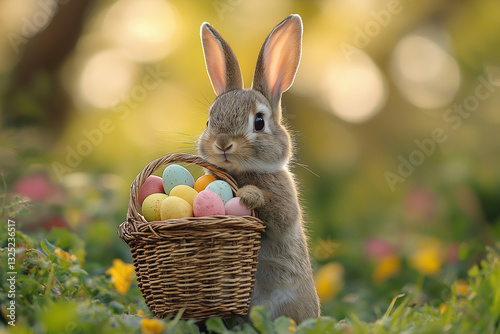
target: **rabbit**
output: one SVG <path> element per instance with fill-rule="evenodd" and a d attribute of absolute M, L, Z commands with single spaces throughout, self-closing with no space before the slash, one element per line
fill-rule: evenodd
<path fill-rule="evenodd" d="M 273 29 L 265 41 L 259 54 L 251 88 L 244 90 L 241 71 L 236 56 L 228 44 L 212 26 L 205 22 L 201 27 L 201 40 L 208 74 L 217 97 L 209 109 L 207 126 L 198 139 L 197 146 L 199 155 L 206 160 L 227 170 L 235 179 L 241 187 L 237 193 L 242 204 L 254 210 L 267 227 L 262 236 L 258 260 L 255 283 L 250 305 L 267 305 L 273 319 L 282 316 L 290 317 L 298 323 L 306 319 L 320 317 L 320 305 L 314 282 L 303 220 L 294 177 L 288 168 L 292 155 L 292 143 L 290 134 L 282 122 L 281 95 L 290 88 L 294 80 L 301 56 L 302 22 L 300 15 L 290 15 Z"/>

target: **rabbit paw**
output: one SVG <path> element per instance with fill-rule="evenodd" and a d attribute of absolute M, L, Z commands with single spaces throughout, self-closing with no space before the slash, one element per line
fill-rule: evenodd
<path fill-rule="evenodd" d="M 265 201 L 263 193 L 260 189 L 255 186 L 251 185 L 246 185 L 237 191 L 236 196 L 241 197 L 240 202 L 247 207 L 251 209 L 257 208 L 263 206 Z"/>

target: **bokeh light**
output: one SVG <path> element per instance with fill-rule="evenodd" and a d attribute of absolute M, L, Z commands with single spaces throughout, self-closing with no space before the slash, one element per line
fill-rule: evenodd
<path fill-rule="evenodd" d="M 108 108 L 117 103 L 120 99 L 132 86 L 136 71 L 136 64 L 120 51 L 115 49 L 111 49 L 96 53 L 85 64 L 80 75 L 79 86 L 79 94 L 81 99 L 88 105 L 98 108 Z"/>
<path fill-rule="evenodd" d="M 171 6 L 168 2 L 161 0 L 145 0 L 141 1 L 125 0 L 119 0 L 109 10 L 104 19 L 102 27 L 104 34 L 133 59 L 140 62 L 152 62 L 157 61 L 165 57 L 173 49 L 174 35 L 176 24 L 174 12 Z"/>
<path fill-rule="evenodd" d="M 455 96 L 460 85 L 460 72 L 457 63 L 449 53 L 445 51 L 443 43 L 439 43 L 439 39 L 431 39 L 423 35 L 417 33 L 406 36 L 399 42 L 394 51 L 391 63 L 392 71 L 392 76 L 402 94 L 409 102 L 418 107 L 426 109 L 440 108 L 451 102 Z"/>
<path fill-rule="evenodd" d="M 323 84 L 324 86 L 324 96 L 328 101 L 334 114 L 345 121 L 358 123 L 366 121 L 373 117 L 385 104 L 387 97 L 387 93 L 384 78 L 377 65 L 364 53 L 354 57 L 350 63 L 336 63 L 332 64 L 326 68 Z"/>
<path fill-rule="evenodd" d="M 31 38 L 46 28 L 53 16 L 58 6 L 54 0 L 44 2 L 43 8 L 40 8 L 36 1 L 29 1 L 5 0 L 0 2 L 0 31 L 4 37 L 0 42 L 0 71 L 6 71 L 13 67 L 20 57 L 25 46 Z"/>
<path fill-rule="evenodd" d="M 54 0 L 43 1 L 43 4 L 33 1 L 27 1 L 5 0 L 0 3 L 0 26 L 11 33 L 18 34 L 25 38 L 31 38 L 38 33 L 47 27 L 58 8 L 58 2 Z"/>

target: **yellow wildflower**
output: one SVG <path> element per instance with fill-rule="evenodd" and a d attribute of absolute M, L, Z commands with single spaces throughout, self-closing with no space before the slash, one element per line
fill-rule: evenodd
<path fill-rule="evenodd" d="M 289 332 L 294 333 L 292 332 L 296 332 L 296 323 L 294 319 L 290 319 L 291 326 L 288 327 Z"/>
<path fill-rule="evenodd" d="M 112 281 L 116 289 L 120 294 L 125 295 L 128 291 L 131 285 L 133 279 L 134 273 L 134 267 L 132 264 L 128 264 L 124 263 L 121 259 L 113 259 L 113 265 L 106 272 L 106 274 L 111 275 Z"/>
<path fill-rule="evenodd" d="M 409 266 L 415 269 L 423 275 L 429 276 L 433 276 L 439 273 L 440 270 L 443 263 L 443 254 L 440 241 L 435 238 L 427 238 L 420 243 L 417 250 L 410 256 L 409 261 Z"/>
<path fill-rule="evenodd" d="M 332 262 L 320 268 L 316 274 L 315 283 L 317 291 L 319 297 L 322 302 L 326 302 L 334 298 L 343 287 L 343 283 L 344 269 L 340 263 Z"/>
<path fill-rule="evenodd" d="M 162 333 L 162 332 L 164 328 L 164 323 L 160 322 L 155 318 L 151 319 L 142 319 L 141 322 L 141 333 L 144 334 L 157 334 Z"/>
<path fill-rule="evenodd" d="M 398 256 L 392 254 L 383 257 L 377 261 L 376 267 L 372 275 L 372 279 L 375 284 L 380 284 L 387 280 L 387 279 L 391 278 L 395 276 L 399 273 L 401 266 L 401 261 Z"/>
<path fill-rule="evenodd" d="M 60 248 L 59 247 L 55 249 L 54 252 L 57 256 L 69 262 L 76 262 L 78 259 L 74 254 L 70 255 L 69 253 L 64 251 Z"/>
<path fill-rule="evenodd" d="M 470 295 L 471 291 L 470 292 L 469 286 L 466 280 L 462 279 L 458 279 L 453 285 L 455 292 L 457 296 L 462 296 L 466 297 Z"/>
<path fill-rule="evenodd" d="M 442 303 L 439 308 L 440 315 L 443 315 L 446 311 L 448 309 L 448 305 L 445 301 L 445 303 Z"/>

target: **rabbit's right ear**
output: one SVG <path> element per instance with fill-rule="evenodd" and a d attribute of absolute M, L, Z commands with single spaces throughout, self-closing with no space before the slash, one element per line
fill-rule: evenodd
<path fill-rule="evenodd" d="M 282 93 L 289 89 L 293 82 L 298 68 L 301 56 L 302 30 L 302 21 L 299 15 L 295 14 L 289 16 L 274 28 L 265 41 L 262 47 L 258 58 L 253 81 L 252 88 L 262 93 L 269 101 L 273 110 L 279 105 Z"/>
<path fill-rule="evenodd" d="M 219 95 L 230 90 L 243 88 L 243 81 L 240 67 L 235 54 L 228 44 L 212 26 L 205 21 L 201 26 L 201 38 L 205 61 L 208 74 L 211 80 L 212 86 L 216 94 Z"/>

